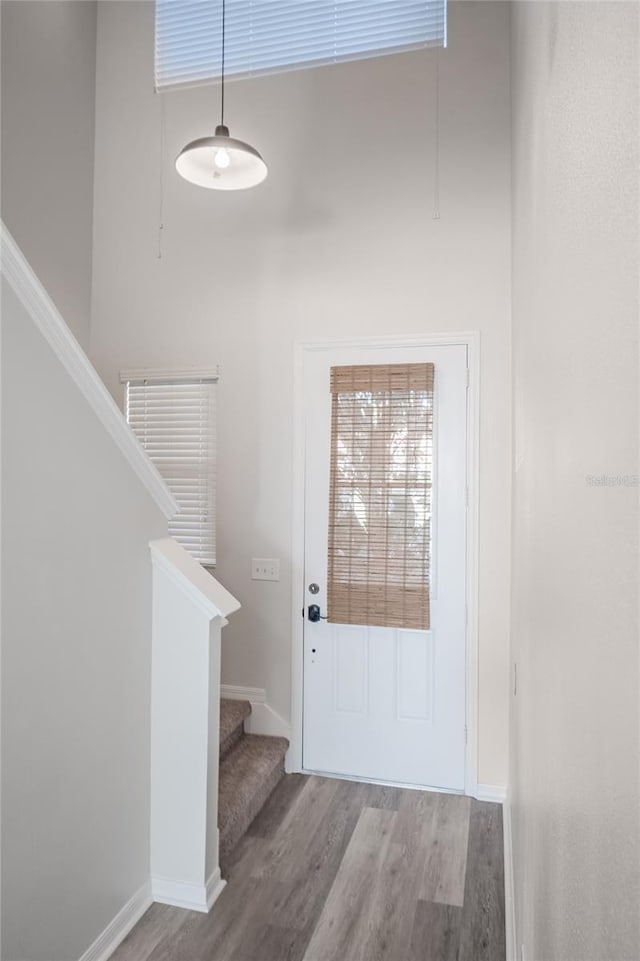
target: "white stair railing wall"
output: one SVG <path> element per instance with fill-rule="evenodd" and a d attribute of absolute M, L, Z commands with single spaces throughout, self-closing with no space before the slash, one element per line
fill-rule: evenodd
<path fill-rule="evenodd" d="M 229 615 L 240 607 L 239 603 L 174 540 L 169 538 L 152 542 L 153 592 L 152 714 L 151 757 L 151 879 L 153 900 L 197 911 L 208 911 L 224 886 L 220 873 L 218 853 L 218 792 L 221 631 Z"/>
<path fill-rule="evenodd" d="M 2 797 L 2 958 L 105 960 L 157 896 L 167 900 L 177 892 L 151 880 L 152 869 L 167 882 L 191 884 L 191 904 L 204 910 L 220 888 L 217 867 L 217 805 L 220 630 L 237 602 L 167 535 L 167 520 L 176 510 L 172 496 L 125 421 L 123 415 L 4 225 L 0 225 L 2 292 Z M 188 862 L 171 862 L 158 825 L 169 825 L 176 842 L 185 825 L 198 827 L 183 837 Z M 170 660 L 176 685 L 160 682 Z M 174 780 L 171 766 L 181 756 L 182 774 Z"/>

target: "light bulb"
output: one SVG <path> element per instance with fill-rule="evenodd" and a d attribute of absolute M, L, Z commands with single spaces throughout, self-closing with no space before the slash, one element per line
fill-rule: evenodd
<path fill-rule="evenodd" d="M 231 161 L 229 154 L 226 149 L 224 147 L 217 149 L 214 159 L 215 166 L 221 169 L 225 169 L 229 167 Z"/>

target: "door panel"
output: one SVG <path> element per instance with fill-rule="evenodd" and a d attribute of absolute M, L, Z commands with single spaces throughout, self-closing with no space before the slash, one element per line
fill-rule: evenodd
<path fill-rule="evenodd" d="M 368 675 L 368 649 L 365 628 L 348 625 L 335 625 L 333 631 L 334 655 L 333 659 L 334 669 L 335 711 L 353 714 L 367 715 Z"/>
<path fill-rule="evenodd" d="M 397 644 L 397 720 L 413 720 L 432 721 L 433 693 L 433 632 L 424 633 L 415 631 L 398 631 Z"/>
<path fill-rule="evenodd" d="M 348 348 L 309 351 L 305 356 L 305 610 L 315 602 L 326 615 L 331 407 L 329 380 L 331 366 L 430 362 L 435 365 L 434 412 L 434 484 L 432 510 L 431 622 L 429 631 L 304 621 L 303 766 L 308 770 L 459 790 L 464 789 L 465 719 L 466 381 L 466 346 L 438 347 Z M 316 596 L 307 589 L 313 581 L 320 586 Z"/>

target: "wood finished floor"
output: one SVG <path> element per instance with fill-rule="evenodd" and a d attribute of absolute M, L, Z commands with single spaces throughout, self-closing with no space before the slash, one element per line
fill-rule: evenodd
<path fill-rule="evenodd" d="M 112 957 L 112 961 L 505 961 L 502 807 L 461 797 L 291 774 L 282 781 L 235 850 L 226 873 L 228 884 L 209 915 L 154 904 Z"/>

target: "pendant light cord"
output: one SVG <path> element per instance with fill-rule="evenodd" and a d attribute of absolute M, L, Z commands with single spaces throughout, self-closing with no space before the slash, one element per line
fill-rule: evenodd
<path fill-rule="evenodd" d="M 225 35 L 226 5 L 225 0 L 222 0 L 222 46 L 221 69 L 221 125 L 224 125 L 224 84 L 225 62 Z"/>

